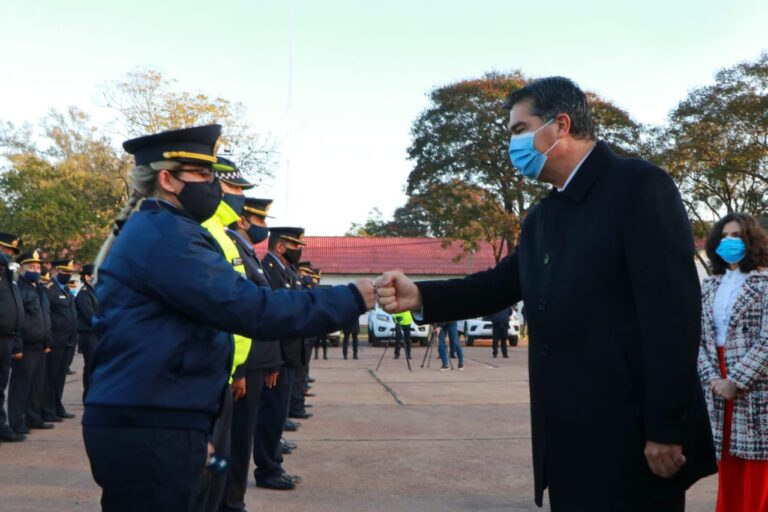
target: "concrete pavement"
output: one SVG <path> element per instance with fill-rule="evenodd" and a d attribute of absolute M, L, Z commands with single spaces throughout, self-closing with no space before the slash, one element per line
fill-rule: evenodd
<path fill-rule="evenodd" d="M 528 353 L 524 347 L 512 349 L 510 359 L 491 359 L 489 347 L 465 347 L 467 358 L 465 371 L 439 371 L 439 360 L 432 360 L 431 369 L 419 369 L 424 348 L 414 348 L 413 373 L 407 371 L 404 360 L 391 360 L 391 349 L 378 372 L 373 372 L 382 349 L 361 343 L 361 360 L 342 360 L 339 348 L 329 348 L 330 361 L 312 361 L 311 374 L 316 377 L 313 418 L 302 422 L 299 432 L 286 435 L 300 446 L 285 462 L 287 471 L 301 475 L 305 482 L 292 492 L 268 491 L 250 486 L 247 498 L 248 510 L 333 512 L 338 511 L 534 511 L 530 454 L 530 435 L 526 362 Z M 80 359 L 78 355 L 77 374 L 67 380 L 65 406 L 79 416 L 48 431 L 34 431 L 26 443 L 0 445 L 0 512 L 98 510 L 99 489 L 92 481 L 80 431 Z M 688 494 L 688 512 L 714 511 L 716 479 L 710 478 L 696 485 Z"/>

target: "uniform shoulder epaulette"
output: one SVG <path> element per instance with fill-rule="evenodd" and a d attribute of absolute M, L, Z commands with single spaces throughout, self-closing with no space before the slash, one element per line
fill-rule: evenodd
<path fill-rule="evenodd" d="M 56 284 L 52 281 L 50 281 L 43 286 L 48 289 L 49 289 Z"/>

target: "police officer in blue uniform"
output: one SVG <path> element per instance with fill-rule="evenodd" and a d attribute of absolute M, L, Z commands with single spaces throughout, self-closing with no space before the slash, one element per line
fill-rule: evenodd
<path fill-rule="evenodd" d="M 3 404 L 5 397 L 5 392 L 9 382 L 13 348 L 17 344 L 24 320 L 24 311 L 20 293 L 13 279 L 12 258 L 20 253 L 21 240 L 18 236 L 8 233 L 0 233 L 0 442 L 16 442 L 25 440 L 27 436 L 13 431 L 9 425 L 7 416 Z"/>
<path fill-rule="evenodd" d="M 220 511 L 244 511 L 250 459 L 257 434 L 256 427 L 262 391 L 265 387 L 272 388 L 276 385 L 282 360 L 279 340 L 269 342 L 253 343 L 246 362 L 235 370 L 235 378 L 243 378 L 245 382 L 245 396 L 235 401 L 231 429 L 231 449 L 230 466 Z M 271 285 L 252 246 L 262 242 L 268 238 L 269 233 L 266 221 L 273 200 L 246 197 L 243 202 L 239 221 L 230 227 L 228 234 L 237 247 L 248 278 L 257 285 L 271 290 Z"/>
<path fill-rule="evenodd" d="M 211 235 L 199 225 L 215 212 L 221 199 L 221 188 L 211 169 L 221 128 L 218 124 L 159 133 L 126 141 L 122 147 L 135 158 L 136 166 L 131 172 L 131 192 L 127 206 L 119 213 L 115 230 L 103 247 L 96 264 L 99 313 L 95 323 L 102 335 L 93 355 L 91 386 L 85 400 L 83 435 L 94 479 L 102 488 L 101 508 L 106 511 L 189 511 L 209 457 L 209 435 L 228 385 L 233 354 L 232 332 L 255 341 L 316 334 L 344 324 L 373 304 L 373 287 L 368 281 L 305 293 L 272 292 L 249 281 L 234 270 Z"/>
<path fill-rule="evenodd" d="M 84 363 L 83 374 L 83 394 L 85 397 L 90 385 L 90 379 L 92 354 L 99 340 L 98 334 L 93 326 L 93 319 L 96 315 L 98 311 L 98 301 L 93 284 L 94 265 L 87 264 L 82 267 L 81 274 L 82 285 L 77 295 L 75 300 L 78 316 L 78 347 L 83 356 Z"/>
<path fill-rule="evenodd" d="M 61 419 L 74 418 L 74 414 L 68 413 L 62 403 L 62 397 L 68 370 L 78 340 L 78 321 L 75 297 L 70 290 L 69 286 L 74 268 L 74 263 L 71 259 L 52 261 L 53 269 L 52 279 L 46 286 L 51 316 L 51 329 L 52 333 L 50 346 L 51 350 L 47 355 L 46 361 L 47 383 L 47 397 L 43 412 L 45 420 L 54 422 Z"/>

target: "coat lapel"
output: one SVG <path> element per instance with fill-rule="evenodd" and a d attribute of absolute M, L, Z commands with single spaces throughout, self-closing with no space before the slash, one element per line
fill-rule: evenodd
<path fill-rule="evenodd" d="M 750 275 L 740 289 L 733 306 L 728 328 L 729 333 L 734 329 L 749 308 L 755 301 L 760 302 L 760 291 L 755 286 L 751 275 Z"/>

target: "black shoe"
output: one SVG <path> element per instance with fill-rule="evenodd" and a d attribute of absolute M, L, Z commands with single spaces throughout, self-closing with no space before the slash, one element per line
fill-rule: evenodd
<path fill-rule="evenodd" d="M 69 375 L 75 375 L 76 373 L 76 371 L 74 371 L 68 368 L 66 374 Z"/>
<path fill-rule="evenodd" d="M 394 359 L 398 359 L 400 358 L 400 354 L 395 354 L 394 357 Z"/>
<path fill-rule="evenodd" d="M 344 360 L 347 360 L 348 358 L 346 354 L 344 354 L 343 357 Z"/>
<path fill-rule="evenodd" d="M 54 425 L 52 423 L 42 422 L 44 423 L 34 424 L 29 426 L 30 429 L 38 429 L 42 430 L 53 429 Z"/>
<path fill-rule="evenodd" d="M 294 484 L 296 485 L 302 483 L 303 479 L 298 475 L 291 475 L 284 472 L 283 471 L 282 477 L 290 481 Z"/>
<path fill-rule="evenodd" d="M 328 360 L 328 359 L 327 355 L 324 355 L 323 358 L 323 360 Z"/>
<path fill-rule="evenodd" d="M 57 416 L 50 417 L 48 416 L 44 416 L 43 419 L 44 422 L 59 423 L 63 421 L 63 419 Z"/>
<path fill-rule="evenodd" d="M 313 404 L 306 402 L 305 402 L 304 406 L 305 408 L 309 408 L 313 407 Z"/>
<path fill-rule="evenodd" d="M 57 413 L 57 416 L 63 419 L 71 419 L 75 418 L 75 415 L 70 413 L 66 411 L 63 411 L 63 413 Z"/>
<path fill-rule="evenodd" d="M 356 354 L 354 354 L 353 357 L 353 359 L 357 360 L 358 359 L 358 355 Z"/>
<path fill-rule="evenodd" d="M 498 356 L 495 352 L 492 356 L 493 358 L 497 358 Z"/>
<path fill-rule="evenodd" d="M 26 426 L 24 425 L 20 425 L 22 426 L 17 426 L 11 429 L 17 434 L 25 435 L 30 433 L 30 429 Z"/>
<path fill-rule="evenodd" d="M 509 358 L 509 357 L 506 353 L 505 355 L 504 353 L 503 358 Z"/>
<path fill-rule="evenodd" d="M 281 442 L 285 444 L 287 446 L 292 450 L 293 450 L 297 449 L 298 445 L 296 442 L 290 441 L 285 439 L 281 439 Z"/>
<path fill-rule="evenodd" d="M 292 450 L 286 445 L 282 443 L 280 445 L 281 454 L 283 455 L 287 455 L 291 454 Z"/>
<path fill-rule="evenodd" d="M 13 432 L 7 425 L 5 429 L 0 430 L 0 442 L 20 442 L 26 440 L 26 435 L 18 433 Z"/>
<path fill-rule="evenodd" d="M 291 490 L 295 489 L 295 484 L 290 480 L 286 478 L 281 474 L 265 479 L 256 481 L 256 487 L 263 488 L 275 490 Z"/>
<path fill-rule="evenodd" d="M 297 423 L 290 420 L 286 420 L 284 424 L 284 431 L 290 432 L 294 432 L 297 431 L 300 426 L 301 425 Z"/>
<path fill-rule="evenodd" d="M 310 376 L 306 378 L 309 383 L 313 383 L 316 382 L 316 379 Z"/>
<path fill-rule="evenodd" d="M 289 414 L 289 418 L 300 419 L 307 419 L 312 418 L 313 414 L 306 411 L 306 410 L 302 410 L 300 411 L 290 412 Z"/>

